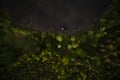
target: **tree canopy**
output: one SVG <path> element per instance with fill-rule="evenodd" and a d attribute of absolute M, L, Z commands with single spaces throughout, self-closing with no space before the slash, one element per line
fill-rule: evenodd
<path fill-rule="evenodd" d="M 119 52 L 120 46 L 120 36 L 119 38 L 120 30 L 120 8 L 118 4 L 119 4 L 119 0 L 113 0 L 114 2 L 113 4 L 109 6 L 108 10 L 103 13 L 103 15 L 100 19 L 97 24 L 95 24 L 93 29 L 91 29 L 88 31 L 77 36 L 71 35 L 73 36 L 69 36 L 64 33 L 59 33 L 57 34 L 49 32 L 40 32 L 35 30 L 29 29 L 26 28 L 28 27 L 22 27 L 19 25 L 14 24 L 6 15 L 2 15 L 5 13 L 0 12 L 0 76 L 0 80 L 119 80 L 120 78 L 120 50 Z"/>

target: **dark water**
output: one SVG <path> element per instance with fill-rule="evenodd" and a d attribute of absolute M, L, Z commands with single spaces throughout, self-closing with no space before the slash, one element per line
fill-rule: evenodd
<path fill-rule="evenodd" d="M 29 23 L 33 25 L 33 26 L 41 31 L 51 31 L 55 32 L 59 31 L 59 30 L 61 26 L 65 26 L 66 28 L 66 32 L 71 34 L 76 32 L 76 30 L 82 30 L 80 31 L 86 30 L 89 28 L 93 21 L 97 19 L 101 16 L 102 12 L 106 10 L 108 6 L 111 2 L 110 0 L 3 0 L 1 3 L 3 8 L 4 8 L 8 11 L 9 15 L 13 21 L 19 24 L 29 24 Z"/>

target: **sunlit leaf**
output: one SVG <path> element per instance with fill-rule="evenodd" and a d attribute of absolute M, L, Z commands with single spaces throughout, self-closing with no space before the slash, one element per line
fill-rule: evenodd
<path fill-rule="evenodd" d="M 68 50 L 72 49 L 72 45 L 68 44 L 67 49 L 68 47 Z"/>
<path fill-rule="evenodd" d="M 37 61 L 41 59 L 37 56 L 36 59 Z"/>
<path fill-rule="evenodd" d="M 74 48 L 76 48 L 80 45 L 77 43 L 73 43 L 72 46 Z"/>
<path fill-rule="evenodd" d="M 56 38 L 57 41 L 62 42 L 63 40 L 62 36 L 60 35 L 59 34 Z"/>
<path fill-rule="evenodd" d="M 76 39 L 73 35 L 71 38 L 71 41 L 75 41 Z"/>
<path fill-rule="evenodd" d="M 42 62 L 44 62 L 48 60 L 48 58 L 46 57 L 42 57 Z"/>
<path fill-rule="evenodd" d="M 63 57 L 62 60 L 63 64 L 66 65 L 69 63 L 69 58 L 67 57 Z"/>
<path fill-rule="evenodd" d="M 44 38 L 46 37 L 46 33 L 44 32 L 42 32 L 41 37 Z"/>

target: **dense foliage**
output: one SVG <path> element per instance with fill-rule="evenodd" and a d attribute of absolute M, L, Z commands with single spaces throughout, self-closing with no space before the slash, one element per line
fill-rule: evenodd
<path fill-rule="evenodd" d="M 75 36 L 69 36 L 64 33 L 54 34 L 56 33 L 44 32 L 38 32 L 34 30 L 29 30 L 27 29 L 14 24 L 4 15 L 0 14 L 1 15 L 2 15 L 0 19 L 0 80 L 118 80 L 120 79 L 119 75 L 120 75 L 120 39 L 119 35 L 120 33 L 120 21 L 119 6 L 113 5 L 104 13 L 104 14 L 102 18 L 98 21 L 97 26 L 95 23 L 95 28 L 90 30 L 89 31 L 79 35 Z"/>

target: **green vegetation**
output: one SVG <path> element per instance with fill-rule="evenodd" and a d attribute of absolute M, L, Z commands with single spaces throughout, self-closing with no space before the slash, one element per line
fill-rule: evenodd
<path fill-rule="evenodd" d="M 120 7 L 116 5 L 116 3 L 114 3 L 115 5 L 110 6 L 110 7 L 103 15 L 103 16 L 98 23 L 94 25 L 95 27 L 87 32 L 77 36 L 69 36 L 64 33 L 54 34 L 56 33 L 44 32 L 38 32 L 34 30 L 29 30 L 14 24 L 4 15 L 0 14 L 2 16 L 0 19 L 0 80 L 116 80 L 120 79 L 120 50 L 119 52 L 120 46 L 120 17 L 119 10 Z"/>

